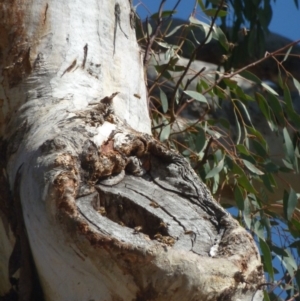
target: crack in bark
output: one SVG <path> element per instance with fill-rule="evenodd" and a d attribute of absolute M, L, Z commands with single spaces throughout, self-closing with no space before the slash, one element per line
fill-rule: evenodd
<path fill-rule="evenodd" d="M 201 182 L 186 160 L 177 153 L 170 150 L 150 136 L 128 129 L 124 124 L 117 124 L 116 130 L 111 133 L 108 138 L 99 145 L 95 144 L 86 132 L 81 132 L 74 141 L 56 138 L 43 144 L 41 148 L 44 157 L 50 156 L 56 171 L 50 190 L 55 201 L 56 208 L 55 217 L 67 230 L 68 235 L 79 238 L 74 239 L 75 245 L 82 244 L 82 236 L 88 241 L 92 250 L 97 251 L 104 249 L 109 256 L 116 257 L 118 265 L 133 266 L 126 261 L 134 255 L 137 260 L 143 261 L 144 255 L 152 252 L 158 248 L 167 252 L 188 252 L 215 260 L 227 258 L 242 272 L 247 271 L 247 262 L 257 251 L 254 246 L 247 259 L 238 247 L 240 243 L 248 245 L 253 243 L 229 216 L 213 199 L 205 185 Z M 77 148 L 75 152 L 67 151 L 71 143 Z M 126 260 L 122 261 L 118 256 L 120 252 L 124 253 Z M 70 125 L 70 134 L 74 135 L 73 129 L 74 125 Z M 144 284 L 138 284 L 141 290 L 145 288 Z M 82 117 L 83 123 L 86 117 Z"/>

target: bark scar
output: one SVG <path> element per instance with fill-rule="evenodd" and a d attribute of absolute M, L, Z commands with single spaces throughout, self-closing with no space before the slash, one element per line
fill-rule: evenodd
<path fill-rule="evenodd" d="M 46 20 L 47 16 L 48 7 L 48 3 L 46 3 L 46 9 L 45 7 L 44 17 L 43 24 L 45 25 Z"/>
<path fill-rule="evenodd" d="M 82 69 L 86 68 L 85 67 L 87 57 L 88 49 L 88 44 L 86 44 L 83 48 L 84 52 L 84 56 L 82 64 Z"/>
<path fill-rule="evenodd" d="M 76 65 L 77 61 L 76 58 L 69 67 L 65 70 L 61 76 L 62 78 L 66 72 L 70 72 Z"/>

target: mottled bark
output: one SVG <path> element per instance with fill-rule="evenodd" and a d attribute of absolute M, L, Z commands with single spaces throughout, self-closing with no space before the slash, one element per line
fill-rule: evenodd
<path fill-rule="evenodd" d="M 173 300 L 262 300 L 260 288 L 263 281 L 263 270 L 253 238 L 233 220 L 212 198 L 205 185 L 201 183 L 185 159 L 171 151 L 151 137 L 141 57 L 130 22 L 130 2 L 120 2 L 122 30 L 117 29 L 114 44 L 115 4 L 108 1 L 62 2 L 37 0 L 30 3 L 4 1 L 0 4 L 2 33 L 1 38 L 1 69 L 2 73 L 1 94 L 4 100 L 1 118 L 1 188 L 3 192 L 0 204 L 1 219 L 0 228 L 1 241 L 0 248 L 0 296 L 19 294 L 19 300 L 42 300 L 37 287 L 39 282 L 45 300 Z"/>

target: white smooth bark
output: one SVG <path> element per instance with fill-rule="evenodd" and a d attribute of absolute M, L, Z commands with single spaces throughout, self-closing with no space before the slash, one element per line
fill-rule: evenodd
<path fill-rule="evenodd" d="M 140 182 L 127 175 L 122 190 L 129 194 L 125 196 L 115 188 L 108 189 L 99 197 L 90 183 L 94 176 L 99 178 L 124 171 L 120 166 L 124 157 L 145 155 L 144 169 L 149 161 L 147 156 L 157 157 L 166 150 L 155 147 L 152 138 L 139 132 L 150 133 L 150 122 L 148 114 L 141 56 L 135 37 L 135 32 L 130 26 L 130 1 L 120 2 L 122 31 L 118 25 L 114 51 L 115 2 L 106 0 L 73 1 L 37 0 L 25 3 L 21 1 L 5 1 L 0 4 L 2 30 L 0 39 L 2 52 L 1 61 L 2 74 L 0 93 L 2 100 L 0 131 L 1 135 L 1 147 L 4 157 L 1 167 L 7 170 L 7 175 L 2 171 L 1 184 L 8 184 L 11 191 L 11 198 L 6 198 L 0 208 L 4 212 L 4 205 L 13 206 L 22 210 L 15 228 L 12 216 L 1 215 L 0 267 L 5 270 L 0 275 L 0 295 L 10 290 L 8 264 L 16 240 L 20 239 L 22 252 L 26 250 L 26 231 L 34 261 L 46 301 L 89 300 L 219 300 L 226 297 L 235 300 L 262 300 L 260 285 L 263 281 L 263 273 L 259 255 L 251 236 L 234 222 L 211 198 L 204 188 L 202 198 L 196 201 L 207 203 L 210 211 L 221 215 L 213 218 L 220 228 L 211 225 L 204 206 L 200 207 L 184 200 L 195 198 L 194 191 L 198 184 L 192 181 L 194 187 L 183 186 L 191 196 L 181 198 L 177 205 L 171 205 L 179 188 L 171 185 L 160 200 L 162 202 L 169 198 L 168 212 L 156 210 L 146 216 L 169 215 L 180 206 L 188 211 L 178 210 L 180 216 L 170 220 L 170 231 L 178 233 L 178 240 L 188 241 L 185 231 L 191 229 L 211 242 L 207 245 L 196 244 L 201 251 L 189 251 L 186 246 L 164 240 L 169 236 L 161 236 L 161 242 L 141 233 L 136 233 L 99 214 L 94 209 L 107 196 L 112 195 L 110 202 L 118 201 L 121 195 L 124 205 L 135 193 L 133 189 L 128 192 L 128 187 L 138 182 L 141 186 L 148 182 L 143 178 Z M 106 120 L 92 119 L 96 111 L 92 105 L 116 92 L 120 92 L 112 100 L 113 114 L 107 113 Z M 22 301 L 30 300 L 29 284 L 29 270 L 25 269 L 26 259 L 22 253 L 21 257 L 25 263 L 21 265 L 20 286 L 24 291 Z M 150 194 L 139 192 L 136 202 L 154 196 L 163 180 L 158 177 L 156 186 Z M 172 181 L 182 186 L 180 168 L 174 181 L 174 167 L 161 160 L 161 165 L 169 167 Z M 196 232 L 203 209 L 203 223 L 211 226 L 201 233 Z M 169 153 L 162 158 L 169 159 L 173 156 Z M 214 242 L 214 235 L 218 236 L 221 241 Z M 189 177 L 193 179 L 193 173 L 187 169 Z M 143 223 L 143 217 L 138 216 L 139 222 Z M 22 215 L 24 219 L 24 226 L 20 221 Z M 140 203 L 138 208 L 147 207 Z"/>
<path fill-rule="evenodd" d="M 99 273 L 89 259 L 83 262 L 81 258 L 69 254 L 70 246 L 64 247 L 65 238 L 55 226 L 45 215 L 44 188 L 43 169 L 37 177 L 38 164 L 31 166 L 38 156 L 38 148 L 44 141 L 63 134 L 63 129 L 58 128 L 61 121 L 74 114 L 69 112 L 81 110 L 115 92 L 121 92 L 114 98 L 113 105 L 116 116 L 137 130 L 150 133 L 150 121 L 147 108 L 141 54 L 136 41 L 135 32 L 130 26 L 129 21 L 130 3 L 120 2 L 122 28 L 128 38 L 117 28 L 115 51 L 113 55 L 114 26 L 115 28 L 114 1 L 45 1 L 38 0 L 30 3 L 21 1 L 1 3 L 2 21 L 1 47 L 2 51 L 0 97 L 2 101 L 0 131 L 2 139 L 9 140 L 19 126 L 31 128 L 26 139 L 16 139 L 15 144 L 17 150 L 9 159 L 7 168 L 9 183 L 14 183 L 17 171 L 22 164 L 27 176 L 22 181 L 22 202 L 26 202 L 24 209 L 25 223 L 37 266 L 48 298 L 52 300 L 67 300 L 74 290 L 74 284 L 63 283 L 63 279 L 71 278 L 70 272 L 64 265 L 75 266 L 78 271 L 83 268 L 90 271 L 90 275 L 82 274 L 82 283 L 89 284 L 87 288 L 76 291 L 78 300 L 90 300 L 89 295 L 96 295 L 103 292 L 100 279 L 91 275 Z M 11 232 L 1 224 L 1 270 L 4 275 L 0 281 L 2 294 L 8 286 L 7 263 L 15 242 Z M 107 125 L 94 137 L 99 144 L 108 136 L 114 127 Z M 54 250 L 60 250 L 64 257 L 60 259 Z M 55 282 L 49 285 L 47 277 Z M 23 104 L 22 111 L 16 112 Z"/>

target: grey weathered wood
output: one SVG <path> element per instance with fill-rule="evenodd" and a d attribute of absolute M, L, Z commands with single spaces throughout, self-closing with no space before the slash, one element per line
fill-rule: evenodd
<path fill-rule="evenodd" d="M 2 79 L 0 87 L 4 102 L 0 126 L 1 175 L 0 179 L 5 198 L 0 207 L 0 264 L 3 269 L 0 275 L 0 295 L 7 295 L 12 286 L 9 280 L 10 272 L 20 269 L 20 277 L 14 273 L 19 282 L 35 285 L 37 281 L 31 274 L 35 269 L 46 301 L 133 300 L 179 301 L 202 300 L 262 300 L 261 291 L 263 279 L 263 271 L 259 254 L 250 235 L 235 222 L 211 197 L 209 192 L 196 176 L 186 161 L 151 137 L 141 56 L 129 18 L 131 10 L 129 1 L 119 2 L 121 27 L 128 36 L 128 40 L 121 31 L 117 30 L 114 43 L 114 1 L 80 1 L 36 0 L 29 4 L 19 0 L 12 2 L 7 0 L 0 3 L 0 11 L 6 12 L 0 22 L 4 29 L 0 41 L 4 51 L 0 58 Z M 18 234 L 12 230 L 16 215 L 13 207 L 17 199 L 24 219 L 17 218 L 17 225 L 22 228 L 21 234 L 24 248 L 17 245 Z M 20 287 L 18 294 L 22 301 L 29 301 L 35 290 L 25 292 L 25 287 Z M 16 251 L 24 264 L 11 265 Z M 29 242 L 33 263 L 27 254 Z"/>

